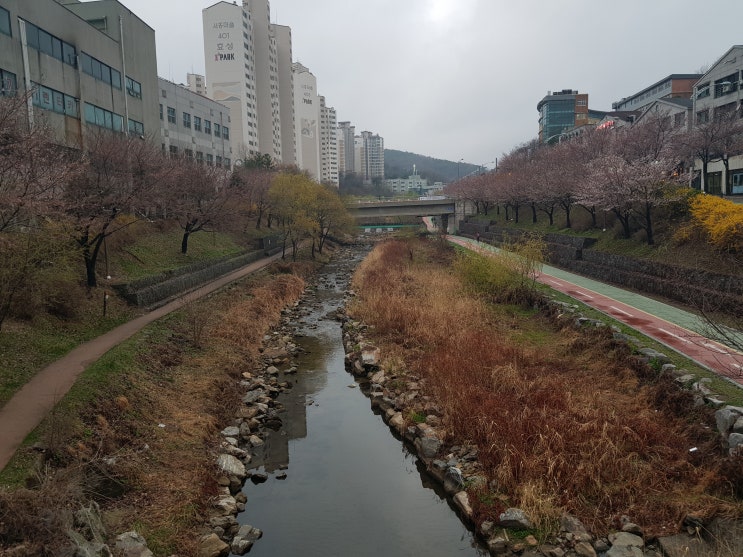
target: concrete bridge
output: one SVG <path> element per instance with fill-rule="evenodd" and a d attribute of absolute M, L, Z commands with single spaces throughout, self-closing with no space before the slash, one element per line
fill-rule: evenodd
<path fill-rule="evenodd" d="M 410 216 L 419 217 L 437 216 L 441 218 L 442 230 L 452 234 L 456 228 L 456 223 L 463 219 L 465 215 L 474 214 L 474 208 L 470 203 L 446 197 L 442 198 L 396 199 L 373 201 L 363 201 L 347 203 L 346 208 L 355 219 L 382 217 Z"/>

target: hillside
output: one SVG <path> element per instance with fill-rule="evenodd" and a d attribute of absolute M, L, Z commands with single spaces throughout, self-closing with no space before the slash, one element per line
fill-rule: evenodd
<path fill-rule="evenodd" d="M 466 175 L 477 170 L 480 166 L 462 162 L 463 163 L 434 158 L 409 152 L 390 149 L 385 149 L 385 178 L 391 179 L 395 178 L 406 177 L 412 174 L 414 164 L 418 174 L 432 182 L 438 181 L 447 182 L 455 181 L 458 177 Z"/>

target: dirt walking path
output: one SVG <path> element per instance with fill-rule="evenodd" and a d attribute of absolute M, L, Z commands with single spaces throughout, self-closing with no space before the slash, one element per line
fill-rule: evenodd
<path fill-rule="evenodd" d="M 0 411 L 0 471 L 6 466 L 28 434 L 32 432 L 49 413 L 60 399 L 67 393 L 81 373 L 110 349 L 126 340 L 150 323 L 171 312 L 184 306 L 182 300 L 174 300 L 75 348 L 65 356 L 42 369 L 8 401 Z M 280 253 L 257 261 L 204 285 L 188 294 L 193 299 L 199 298 L 264 267 L 279 258 Z"/>

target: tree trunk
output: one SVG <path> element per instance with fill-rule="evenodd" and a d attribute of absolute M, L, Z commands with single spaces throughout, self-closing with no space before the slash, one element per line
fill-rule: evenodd
<path fill-rule="evenodd" d="M 532 218 L 532 223 L 535 224 L 537 223 L 537 212 L 536 203 L 532 202 L 531 204 Z"/>
<path fill-rule="evenodd" d="M 188 244 L 188 240 L 190 235 L 190 231 L 186 230 L 185 229 L 183 236 L 182 235 L 181 249 L 181 253 L 185 255 L 186 253 L 187 255 Z"/>
<path fill-rule="evenodd" d="M 566 227 L 567 229 L 571 229 L 571 207 L 570 205 L 566 205 L 565 207 L 564 205 L 566 220 Z"/>
<path fill-rule="evenodd" d="M 612 211 L 616 215 L 622 226 L 623 230 L 623 237 L 628 240 L 631 236 L 631 232 L 629 222 L 629 215 L 626 215 L 621 211 L 617 209 L 612 209 Z"/>
<path fill-rule="evenodd" d="M 645 225 L 647 240 L 648 245 L 654 245 L 654 237 L 651 214 L 652 210 L 652 205 L 649 203 L 645 203 Z"/>

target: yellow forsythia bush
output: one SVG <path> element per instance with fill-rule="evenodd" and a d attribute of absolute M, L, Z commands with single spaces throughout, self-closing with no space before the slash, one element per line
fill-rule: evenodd
<path fill-rule="evenodd" d="M 743 252 L 743 205 L 734 203 L 716 196 L 702 194 L 694 197 L 689 204 L 694 223 L 705 233 L 710 244 L 717 250 L 731 252 Z"/>

